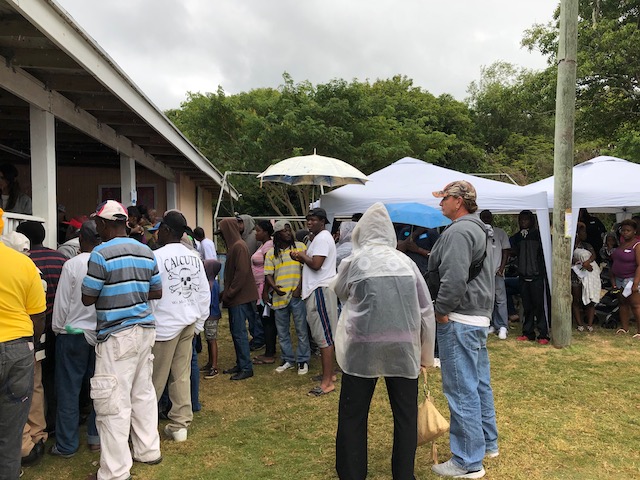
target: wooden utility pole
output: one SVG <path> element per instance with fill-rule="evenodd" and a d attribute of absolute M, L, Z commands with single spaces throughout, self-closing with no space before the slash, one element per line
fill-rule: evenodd
<path fill-rule="evenodd" d="M 558 348 L 569 346 L 571 342 L 572 323 L 570 274 L 571 256 L 571 237 L 575 234 L 570 229 L 572 215 L 578 215 L 578 211 L 572 211 L 572 171 L 574 156 L 574 143 L 577 47 L 578 0 L 561 0 L 558 64 L 554 152 L 554 197 L 553 220 L 552 298 L 551 302 L 552 332 L 553 345 Z"/>

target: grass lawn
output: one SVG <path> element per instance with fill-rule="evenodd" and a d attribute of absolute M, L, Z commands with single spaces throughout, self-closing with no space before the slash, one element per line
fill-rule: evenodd
<path fill-rule="evenodd" d="M 488 479 L 640 479 L 640 341 L 597 328 L 594 334 L 574 332 L 573 345 L 563 350 L 515 340 L 517 330 L 512 329 L 508 340 L 502 341 L 491 335 L 489 346 L 500 439 L 500 457 L 485 462 Z M 156 466 L 134 464 L 132 475 L 135 480 L 190 479 L 337 479 L 334 468 L 339 382 L 336 393 L 320 398 L 307 398 L 306 393 L 314 384 L 310 377 L 319 372 L 319 358 L 313 358 L 308 376 L 298 376 L 294 369 L 281 374 L 274 373 L 274 365 L 256 366 L 254 378 L 239 382 L 230 382 L 227 375 L 201 381 L 202 412 L 196 413 L 186 443 L 174 443 L 161 436 L 164 461 Z M 390 459 L 392 439 L 392 418 L 383 382 L 379 382 L 372 404 L 369 423 L 369 479 L 390 479 Z M 25 469 L 24 479 L 80 479 L 97 470 L 99 455 L 88 452 L 83 429 L 80 452 L 71 459 L 54 458 L 47 454 L 39 465 Z M 222 319 L 220 331 L 220 370 L 232 365 L 234 356 L 226 319 Z M 416 478 L 421 479 L 440 478 L 431 473 L 430 447 L 424 446 L 417 449 Z M 429 375 L 433 382 L 432 393 L 440 410 L 448 417 L 448 411 L 441 389 L 439 369 Z M 448 440 L 447 435 L 437 442 L 441 462 L 449 458 Z M 200 365 L 206 361 L 203 351 Z"/>

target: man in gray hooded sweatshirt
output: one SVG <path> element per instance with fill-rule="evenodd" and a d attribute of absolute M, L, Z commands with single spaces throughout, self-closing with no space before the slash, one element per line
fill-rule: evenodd
<path fill-rule="evenodd" d="M 453 456 L 445 463 L 433 465 L 432 470 L 440 476 L 459 478 L 482 478 L 485 474 L 483 460 L 485 456 L 494 457 L 498 455 L 497 432 L 493 394 L 490 383 L 490 369 L 486 343 L 494 303 L 495 273 L 493 265 L 493 248 L 487 248 L 489 240 L 486 226 L 475 213 L 477 209 L 475 188 L 467 181 L 455 181 L 432 195 L 442 198 L 440 205 L 445 216 L 452 220 L 452 224 L 443 232 L 431 251 L 428 268 L 429 284 L 432 296 L 435 300 L 435 313 L 437 325 L 437 338 L 441 361 L 443 389 L 450 408 L 450 446 Z"/>
<path fill-rule="evenodd" d="M 239 227 L 242 239 L 247 245 L 250 257 L 257 251 L 258 247 L 258 243 L 256 239 L 255 232 L 255 221 L 250 215 L 244 214 L 236 217 Z"/>

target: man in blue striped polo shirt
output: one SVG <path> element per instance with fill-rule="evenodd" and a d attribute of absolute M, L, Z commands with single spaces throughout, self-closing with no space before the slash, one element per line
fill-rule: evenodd
<path fill-rule="evenodd" d="M 91 394 L 96 414 L 96 423 L 101 442 L 101 454 L 100 467 L 95 478 L 121 480 L 130 478 L 132 459 L 128 444 L 130 430 L 135 461 L 152 464 L 161 462 L 159 435 L 157 429 L 157 400 L 152 381 L 152 359 L 151 350 L 155 341 L 155 322 L 148 301 L 162 297 L 162 286 L 157 264 L 152 251 L 145 245 L 129 238 L 126 232 L 127 210 L 118 202 L 110 200 L 101 204 L 94 215 L 97 231 L 104 242 L 94 249 L 89 259 L 87 275 L 82 283 L 82 301 L 84 305 L 95 305 L 97 317 L 97 337 L 95 374 L 91 381 Z"/>

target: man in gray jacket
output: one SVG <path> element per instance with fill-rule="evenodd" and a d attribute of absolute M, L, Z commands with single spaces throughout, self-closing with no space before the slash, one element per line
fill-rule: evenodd
<path fill-rule="evenodd" d="M 443 233 L 432 249 L 429 260 L 429 286 L 435 302 L 435 313 L 437 324 L 437 338 L 441 361 L 443 389 L 448 401 L 451 415 L 450 430 L 450 446 L 453 456 L 447 462 L 432 466 L 432 470 L 440 476 L 459 478 L 482 478 L 485 474 L 483 460 L 485 456 L 494 457 L 498 455 L 497 431 L 493 395 L 490 383 L 490 369 L 486 343 L 494 301 L 495 280 L 492 248 L 487 249 L 488 233 L 485 225 L 475 213 L 477 209 L 475 188 L 467 181 L 455 181 L 432 195 L 442 198 L 440 205 L 444 214 L 453 222 Z"/>

